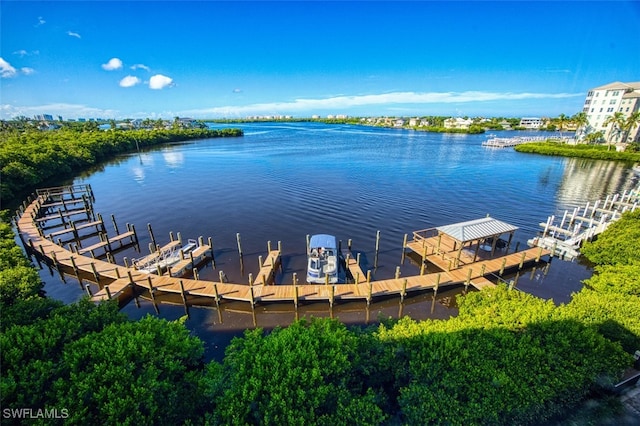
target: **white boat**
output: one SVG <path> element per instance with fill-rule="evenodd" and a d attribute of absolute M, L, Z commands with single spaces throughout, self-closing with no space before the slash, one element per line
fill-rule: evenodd
<path fill-rule="evenodd" d="M 133 260 L 133 265 L 135 269 L 145 273 L 163 273 L 184 258 L 182 256 L 187 255 L 198 247 L 198 241 L 189 238 L 188 243 L 179 248 L 174 244 L 170 244 L 168 248 L 159 251 L 151 255 L 139 260 Z"/>
<path fill-rule="evenodd" d="M 338 249 L 335 236 L 324 234 L 319 234 L 311 236 L 309 244 L 308 253 L 307 283 L 337 283 L 339 278 L 339 262 Z"/>

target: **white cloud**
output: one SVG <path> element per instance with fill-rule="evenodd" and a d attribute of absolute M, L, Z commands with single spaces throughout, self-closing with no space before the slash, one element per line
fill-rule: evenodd
<path fill-rule="evenodd" d="M 21 57 L 28 55 L 28 52 L 26 50 L 22 49 L 23 50 L 19 50 L 12 53 Z"/>
<path fill-rule="evenodd" d="M 147 66 L 143 64 L 135 64 L 129 68 L 133 69 L 131 70 L 142 69 L 143 69 L 147 71 L 150 71 L 150 68 Z"/>
<path fill-rule="evenodd" d="M 70 37 L 75 37 L 79 39 L 81 39 L 81 37 L 79 33 L 70 31 L 67 31 L 67 35 L 72 36 Z"/>
<path fill-rule="evenodd" d="M 37 27 L 40 26 L 46 23 L 46 22 L 40 15 L 38 18 L 38 23 L 33 26 Z"/>
<path fill-rule="evenodd" d="M 120 87 L 126 87 L 124 88 L 132 87 L 140 83 L 141 83 L 141 81 L 138 77 L 132 76 L 126 76 L 119 83 Z"/>
<path fill-rule="evenodd" d="M 122 68 L 122 61 L 118 58 L 111 58 L 106 64 L 102 64 L 102 68 L 105 70 L 110 71 L 120 69 Z"/>
<path fill-rule="evenodd" d="M 11 78 L 16 76 L 17 74 L 17 70 L 1 57 L 0 58 L 0 77 L 5 78 Z"/>
<path fill-rule="evenodd" d="M 27 67 L 23 67 L 19 70 L 24 74 L 27 75 L 31 75 L 35 73 L 35 71 L 33 68 Z"/>
<path fill-rule="evenodd" d="M 149 87 L 150 89 L 159 90 L 169 86 L 172 85 L 173 81 L 171 78 L 160 74 L 155 74 L 157 75 L 152 76 L 149 81 Z"/>
<path fill-rule="evenodd" d="M 241 93 L 242 91 L 242 89 L 238 88 L 236 88 L 231 92 L 236 93 Z"/>
<path fill-rule="evenodd" d="M 432 104 L 469 103 L 495 101 L 508 101 L 532 99 L 560 99 L 585 95 L 581 93 L 526 93 L 466 91 L 467 92 L 395 92 L 380 94 L 344 96 L 338 96 L 320 99 L 308 99 L 302 98 L 287 102 L 262 103 L 239 106 L 227 106 L 196 110 L 182 111 L 182 115 L 208 115 L 217 114 L 225 116 L 240 115 L 286 113 L 320 110 L 337 110 L 344 108 L 381 105 L 420 104 Z"/>

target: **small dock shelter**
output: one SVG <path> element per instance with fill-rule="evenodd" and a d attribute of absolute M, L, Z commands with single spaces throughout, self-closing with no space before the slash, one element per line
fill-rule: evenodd
<path fill-rule="evenodd" d="M 475 263 L 478 259 L 480 250 L 487 252 L 493 257 L 499 245 L 504 245 L 508 254 L 514 232 L 519 228 L 491 217 L 487 217 L 413 232 L 413 241 L 406 246 L 419 254 L 425 259 L 447 270 L 460 267 L 464 264 Z M 506 234 L 510 234 L 506 243 L 500 238 Z"/>

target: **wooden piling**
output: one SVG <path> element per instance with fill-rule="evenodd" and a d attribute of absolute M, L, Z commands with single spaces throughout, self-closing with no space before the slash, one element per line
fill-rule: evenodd
<path fill-rule="evenodd" d="M 149 289 L 150 296 L 154 305 L 156 305 L 157 304 L 155 296 L 155 292 L 154 290 L 152 281 L 151 276 L 147 276 L 147 281 Z"/>
<path fill-rule="evenodd" d="M 157 245 L 153 231 L 150 223 L 147 224 L 147 225 L 151 240 L 151 243 L 154 248 L 157 246 Z"/>
<path fill-rule="evenodd" d="M 187 298 L 186 293 L 184 287 L 183 281 L 181 280 L 179 280 L 180 290 L 184 306 L 186 310 L 188 308 L 187 303 Z"/>
<path fill-rule="evenodd" d="M 93 296 L 92 292 L 90 288 L 90 284 L 87 283 L 85 286 L 86 293 L 87 293 L 89 297 L 93 297 Z"/>
<path fill-rule="evenodd" d="M 212 237 L 208 237 L 208 244 L 210 247 L 210 252 L 212 264 L 213 269 L 214 268 L 216 268 L 216 264 L 215 260 L 213 243 L 212 241 Z"/>
<path fill-rule="evenodd" d="M 399 279 L 400 277 L 400 266 L 397 266 L 396 268 L 395 275 L 395 279 Z"/>
<path fill-rule="evenodd" d="M 526 251 L 522 253 L 521 261 L 520 261 L 519 265 L 519 269 L 522 269 L 525 261 L 526 255 Z"/>
<path fill-rule="evenodd" d="M 215 299 L 216 305 L 219 311 L 220 306 L 219 303 L 220 299 L 218 291 L 217 283 L 214 282 L 213 285 Z"/>
<path fill-rule="evenodd" d="M 539 249 L 538 254 L 537 254 L 535 262 L 538 263 L 540 260 L 542 253 L 543 249 L 544 248 L 540 246 Z"/>
<path fill-rule="evenodd" d="M 409 281 L 405 278 L 403 281 L 402 290 L 400 294 L 401 298 L 401 304 L 402 302 L 403 304 L 406 293 L 407 281 Z"/>
<path fill-rule="evenodd" d="M 376 241 L 375 250 L 374 265 L 374 269 L 377 268 L 378 256 L 379 250 L 380 236 L 380 232 L 379 229 L 376 233 Z"/>
<path fill-rule="evenodd" d="M 238 252 L 240 257 L 242 257 L 243 256 L 241 244 L 241 240 L 240 233 L 237 233 L 236 236 Z"/>
<path fill-rule="evenodd" d="M 99 278 L 99 274 L 98 274 L 96 269 L 95 264 L 94 262 L 91 262 L 90 265 L 95 279 L 97 284 L 99 284 L 100 283 Z"/>
<path fill-rule="evenodd" d="M 107 295 L 108 300 L 110 300 L 112 299 L 112 295 L 110 290 L 109 285 L 105 285 L 104 288 Z"/>
<path fill-rule="evenodd" d="M 504 259 L 503 257 L 503 261 L 500 269 L 499 274 L 501 276 L 503 275 L 506 264 L 507 258 L 506 260 L 506 256 Z"/>
<path fill-rule="evenodd" d="M 77 279 L 79 282 L 82 287 L 82 278 L 81 278 L 79 270 L 75 262 L 75 260 L 74 256 L 71 256 L 70 258 L 72 266 L 73 269 Z"/>

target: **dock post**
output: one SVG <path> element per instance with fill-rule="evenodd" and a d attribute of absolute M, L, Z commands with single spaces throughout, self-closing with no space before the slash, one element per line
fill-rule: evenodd
<path fill-rule="evenodd" d="M 155 292 L 154 290 L 152 281 L 151 276 L 147 276 L 147 281 L 149 289 L 150 296 L 154 305 L 156 305 L 157 304 L 155 296 Z"/>
<path fill-rule="evenodd" d="M 352 245 L 352 239 L 348 239 L 348 251 L 351 251 Z"/>
<path fill-rule="evenodd" d="M 85 286 L 86 293 L 87 293 L 89 297 L 93 297 L 93 296 L 92 292 L 90 288 L 90 284 L 87 283 Z"/>
<path fill-rule="evenodd" d="M 242 251 L 241 244 L 241 240 L 240 233 L 237 233 L 236 236 L 238 252 L 240 257 L 242 257 L 243 256 Z"/>
<path fill-rule="evenodd" d="M 468 288 L 468 287 L 470 284 L 472 273 L 472 268 L 469 268 L 468 270 L 467 277 L 465 283 L 465 292 L 467 292 Z"/>
<path fill-rule="evenodd" d="M 249 273 L 248 277 L 249 285 L 252 286 L 253 286 L 253 274 L 251 273 Z"/>
<path fill-rule="evenodd" d="M 374 265 L 374 269 L 378 268 L 377 267 L 378 257 L 379 249 L 380 237 L 380 233 L 379 229 L 376 233 L 376 241 L 375 250 Z"/>
<path fill-rule="evenodd" d="M 220 299 L 217 284 L 215 281 L 213 284 L 215 303 L 216 301 L 216 306 L 219 310 L 220 307 L 219 302 Z"/>
<path fill-rule="evenodd" d="M 83 282 L 79 272 L 79 270 L 75 262 L 75 260 L 74 256 L 71 256 L 70 258 L 74 272 L 78 281 L 82 287 Z"/>
<path fill-rule="evenodd" d="M 366 301 L 367 302 L 367 306 L 369 306 L 372 299 L 372 287 L 373 283 L 370 281 L 368 281 L 368 293 Z"/>
<path fill-rule="evenodd" d="M 267 284 L 266 275 L 264 274 L 262 274 L 262 282 L 263 286 L 266 286 Z"/>
<path fill-rule="evenodd" d="M 99 284 L 99 274 L 98 274 L 96 269 L 95 264 L 94 262 L 91 262 L 91 268 L 95 279 L 97 284 Z"/>
<path fill-rule="evenodd" d="M 250 289 L 250 295 L 251 301 L 250 299 L 251 304 L 251 308 L 253 313 L 255 308 L 254 289 L 253 286 L 250 286 L 249 291 Z"/>
<path fill-rule="evenodd" d="M 408 234 L 405 233 L 403 239 L 402 251 L 401 258 L 401 264 L 403 265 L 405 260 L 406 254 L 406 250 L 407 244 Z"/>
<path fill-rule="evenodd" d="M 426 267 L 426 261 L 423 259 L 422 258 L 420 270 L 420 274 L 421 276 L 424 275 Z"/>
<path fill-rule="evenodd" d="M 292 276 L 292 281 L 294 286 L 297 285 L 298 280 L 297 279 L 297 274 L 295 271 Z"/>
<path fill-rule="evenodd" d="M 395 275 L 395 279 L 399 279 L 400 277 L 400 266 L 397 266 L 396 268 Z"/>
<path fill-rule="evenodd" d="M 360 272 L 356 272 L 355 283 L 358 284 L 359 284 L 360 280 Z"/>
<path fill-rule="evenodd" d="M 506 256 L 504 259 L 503 257 L 503 261 L 500 269 L 499 274 L 501 276 L 503 275 L 506 264 L 507 258 L 506 260 Z"/>
<path fill-rule="evenodd" d="M 333 307 L 335 295 L 335 286 L 333 285 L 331 285 L 330 290 L 330 298 L 329 300 L 331 309 Z"/>
<path fill-rule="evenodd" d="M 310 235 L 308 234 L 306 234 L 306 251 L 308 255 L 310 251 Z"/>
<path fill-rule="evenodd" d="M 28 239 L 28 244 L 30 248 L 32 254 L 36 260 L 37 263 L 40 269 L 42 269 L 42 264 L 41 264 L 39 256 L 31 239 Z"/>
<path fill-rule="evenodd" d="M 361 265 L 361 261 L 360 263 L 361 257 L 361 253 L 357 253 L 356 258 L 356 263 L 359 267 Z"/>
<path fill-rule="evenodd" d="M 543 248 L 540 245 L 539 250 L 536 258 L 536 262 L 537 264 L 540 260 L 542 253 Z"/>
<path fill-rule="evenodd" d="M 404 301 L 405 296 L 406 294 L 407 280 L 406 277 L 403 281 L 402 290 L 400 296 L 401 294 L 401 303 L 405 302 Z"/>
<path fill-rule="evenodd" d="M 485 274 L 486 268 L 486 264 L 482 264 L 481 271 L 481 276 L 484 276 Z"/>
<path fill-rule="evenodd" d="M 211 257 L 212 265 L 213 268 L 216 268 L 216 266 L 214 254 L 214 249 L 212 239 L 212 237 L 208 237 L 208 244 L 210 248 Z"/>
<path fill-rule="evenodd" d="M 522 254 L 521 260 L 519 264 L 519 269 L 522 269 L 525 261 L 526 256 L 526 252 L 525 250 Z"/>
<path fill-rule="evenodd" d="M 298 308 L 298 304 L 299 292 L 298 287 L 295 282 L 295 279 L 294 282 L 294 286 L 293 284 L 294 290 L 294 305 L 296 312 Z"/>
<path fill-rule="evenodd" d="M 262 255 L 259 255 L 258 259 L 259 263 L 259 268 L 262 268 L 263 266 L 263 259 Z"/>
<path fill-rule="evenodd" d="M 147 225 L 151 240 L 151 243 L 154 248 L 157 246 L 156 242 L 151 225 L 149 222 Z"/>
<path fill-rule="evenodd" d="M 116 235 L 118 235 L 120 234 L 119 231 L 115 218 L 114 214 L 110 214 L 111 218 L 114 228 Z"/>
<path fill-rule="evenodd" d="M 436 280 L 434 288 L 434 300 L 437 295 L 438 289 L 439 289 L 439 285 L 441 278 L 441 273 L 438 273 L 436 277 Z"/>
<path fill-rule="evenodd" d="M 125 257 L 123 258 L 123 262 L 126 268 L 127 268 L 131 267 L 129 265 L 128 259 L 129 258 Z"/>
<path fill-rule="evenodd" d="M 109 286 L 110 285 L 105 285 L 104 288 L 107 295 L 108 300 L 111 300 L 112 298 L 111 292 Z"/>
<path fill-rule="evenodd" d="M 267 252 L 270 253 L 272 251 L 271 242 L 269 239 L 267 242 Z"/>
<path fill-rule="evenodd" d="M 371 270 L 367 270 L 367 283 L 370 283 L 371 281 Z"/>
<path fill-rule="evenodd" d="M 186 313 L 187 313 L 188 316 L 188 310 L 186 293 L 184 287 L 184 285 L 182 280 L 179 280 L 180 290 L 182 298 Z"/>

